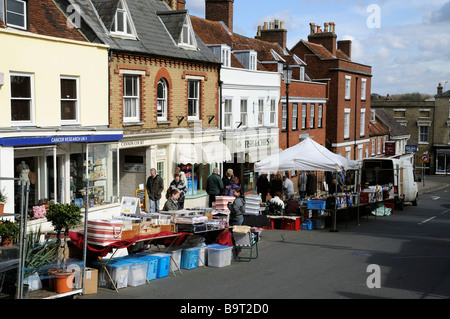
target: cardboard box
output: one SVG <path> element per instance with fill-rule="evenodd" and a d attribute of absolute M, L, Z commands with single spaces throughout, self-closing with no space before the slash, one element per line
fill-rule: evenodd
<path fill-rule="evenodd" d="M 97 293 L 98 283 L 98 270 L 94 268 L 86 268 L 85 275 L 86 273 L 85 288 L 84 294 L 95 294 Z"/>

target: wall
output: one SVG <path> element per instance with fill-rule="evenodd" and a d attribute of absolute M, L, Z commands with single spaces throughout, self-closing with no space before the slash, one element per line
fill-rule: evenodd
<path fill-rule="evenodd" d="M 10 72 L 17 72 L 30 73 L 34 75 L 34 109 L 35 119 L 33 127 L 56 127 L 61 125 L 60 100 L 60 76 L 65 75 L 79 77 L 80 126 L 101 126 L 108 125 L 108 63 L 108 54 L 106 46 L 30 34 L 23 32 L 0 29 L 0 42 L 3 48 L 10 48 L 2 51 L 2 59 L 0 59 L 0 72 L 4 72 L 5 84 L 0 89 L 0 108 L 2 115 L 0 119 L 0 127 L 11 127 L 10 90 Z"/>

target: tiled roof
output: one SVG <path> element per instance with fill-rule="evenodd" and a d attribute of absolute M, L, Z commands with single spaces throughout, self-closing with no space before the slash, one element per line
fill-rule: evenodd
<path fill-rule="evenodd" d="M 176 28 L 177 23 L 185 18 L 188 11 L 171 11 L 163 1 L 155 0 L 126 0 L 126 4 L 129 10 L 137 35 L 136 39 L 113 36 L 110 32 L 113 17 L 115 16 L 118 0 L 92 0 L 93 6 L 90 0 L 56 0 L 63 8 L 70 4 L 76 4 L 81 8 L 82 14 L 82 18 L 85 23 L 83 31 L 90 40 L 94 42 L 97 41 L 108 45 L 114 50 L 120 51 L 154 55 L 180 59 L 211 63 L 220 63 L 210 49 L 206 47 L 202 40 L 196 37 L 198 49 L 194 50 L 185 49 L 177 45 Z M 164 18 L 160 17 L 164 14 Z"/>
<path fill-rule="evenodd" d="M 287 56 L 283 49 L 278 44 L 247 37 L 234 33 L 230 33 L 228 29 L 220 22 L 212 21 L 194 16 L 191 16 L 192 25 L 197 35 L 207 44 L 224 44 L 229 46 L 233 51 L 244 50 L 253 50 L 257 52 L 257 58 L 259 62 L 279 62 L 283 63 L 287 62 L 291 65 L 298 65 L 298 63 L 290 52 Z M 266 70 L 263 64 L 258 63 L 257 70 Z M 233 65 L 233 61 L 237 60 L 232 58 L 232 67 L 244 67 L 243 65 L 239 66 Z"/>
<path fill-rule="evenodd" d="M 389 135 L 389 128 L 380 121 L 378 121 L 374 123 L 371 122 L 369 126 L 369 135 L 372 136 L 376 136 Z"/>
<path fill-rule="evenodd" d="M 299 41 L 304 44 L 307 47 L 316 55 L 321 59 L 334 59 L 338 58 L 340 59 L 349 60 L 350 62 L 350 59 L 342 50 L 338 49 L 336 50 L 336 54 L 337 55 L 333 56 L 330 51 L 323 46 L 323 45 L 310 42 L 303 40 Z"/>

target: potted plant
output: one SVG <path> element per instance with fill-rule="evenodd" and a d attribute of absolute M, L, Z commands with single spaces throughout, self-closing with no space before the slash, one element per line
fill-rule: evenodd
<path fill-rule="evenodd" d="M 1 246 L 7 247 L 11 246 L 14 240 L 17 239 L 20 233 L 20 229 L 18 224 L 9 220 L 5 220 L 0 223 L 0 228 Z"/>
<path fill-rule="evenodd" d="M 66 267 L 65 263 L 66 259 L 66 249 L 69 230 L 81 222 L 82 218 L 81 212 L 81 208 L 72 203 L 70 204 L 50 204 L 49 209 L 46 215 L 47 220 L 52 224 L 56 233 L 57 259 L 57 269 L 53 273 L 55 281 L 55 288 L 58 293 L 68 292 L 72 290 L 73 281 L 68 280 L 68 277 L 73 273 L 69 272 L 66 272 Z M 63 236 L 63 245 L 62 242 L 62 234 Z"/>
<path fill-rule="evenodd" d="M 4 188 L 3 190 L 0 190 L 0 215 L 3 215 L 4 213 L 4 206 L 7 200 L 7 197 L 5 193 L 5 192 Z"/>

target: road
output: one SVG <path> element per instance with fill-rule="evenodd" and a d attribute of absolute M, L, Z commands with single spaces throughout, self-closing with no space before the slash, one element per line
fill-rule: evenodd
<path fill-rule="evenodd" d="M 182 274 L 151 281 L 148 285 L 121 289 L 118 294 L 113 290 L 100 288 L 97 294 L 76 297 L 80 299 L 135 299 L 242 300 L 337 299 L 365 299 L 372 298 L 395 299 L 448 299 L 450 295 L 450 200 L 449 191 L 450 177 L 434 179 L 430 177 L 428 181 L 439 180 L 432 185 L 442 185 L 438 191 L 422 190 L 419 206 L 415 207 L 407 205 L 403 211 L 395 211 L 391 216 L 377 217 L 362 217 L 358 226 L 355 218 L 351 218 L 347 223 L 342 221 L 338 225 L 339 232 L 330 232 L 329 229 L 306 231 L 262 230 L 262 240 L 259 245 L 259 258 L 250 262 L 233 262 L 230 266 L 223 268 L 203 267 L 191 270 L 184 270 Z"/>

